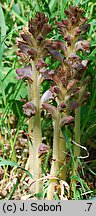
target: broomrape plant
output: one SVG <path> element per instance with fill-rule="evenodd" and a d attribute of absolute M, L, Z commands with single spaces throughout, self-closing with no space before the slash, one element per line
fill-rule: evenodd
<path fill-rule="evenodd" d="M 28 24 L 28 29 L 23 29 L 23 32 L 21 32 L 21 38 L 23 39 L 18 39 L 18 44 L 19 50 L 17 53 L 25 67 L 17 69 L 18 79 L 28 79 L 28 101 L 23 107 L 24 112 L 27 114 L 29 121 L 29 128 L 28 134 L 33 137 L 32 144 L 29 141 L 29 160 L 30 172 L 32 173 L 34 182 L 32 190 L 35 194 L 43 190 L 43 186 L 39 180 L 42 176 L 41 163 L 41 157 L 38 155 L 43 152 L 44 153 L 49 150 L 49 146 L 45 145 L 42 141 L 42 135 L 40 119 L 41 119 L 41 110 L 44 109 L 51 114 L 52 118 L 53 126 L 53 145 L 52 160 L 49 181 L 49 185 L 47 191 L 47 199 L 54 199 L 54 193 L 59 179 L 66 181 L 66 177 L 67 173 L 66 168 L 66 141 L 63 134 L 62 127 L 66 129 L 67 125 L 74 125 L 74 132 L 73 136 L 75 143 L 79 144 L 79 146 L 75 144 L 73 150 L 75 163 L 72 162 L 72 171 L 71 175 L 77 175 L 78 169 L 78 157 L 80 156 L 80 108 L 83 102 L 87 100 L 89 96 L 89 93 L 86 89 L 90 79 L 87 76 L 85 79 L 85 72 L 87 68 L 87 64 L 88 62 L 84 54 L 90 52 L 90 42 L 84 38 L 84 34 L 88 29 L 90 25 L 86 23 L 87 19 L 83 15 L 83 10 L 76 6 L 70 6 L 68 10 L 64 10 L 67 18 L 60 22 L 56 22 L 57 27 L 61 36 L 59 40 L 55 41 L 46 35 L 52 31 L 52 25 L 48 24 L 48 18 L 42 13 L 37 13 L 36 17 L 30 20 Z M 50 84 L 50 89 L 45 92 L 40 99 L 40 86 L 44 80 L 49 80 Z M 46 64 L 46 58 L 50 57 L 59 61 L 59 66 L 55 69 L 50 69 L 50 65 Z M 56 106 L 52 105 L 49 100 L 55 101 Z M 60 195 L 60 191 L 58 189 L 58 195 Z M 71 182 L 72 185 L 74 182 Z"/>
<path fill-rule="evenodd" d="M 38 180 L 41 176 L 41 160 L 39 157 L 39 153 L 40 145 L 42 148 L 42 138 L 40 121 L 41 113 L 41 107 L 42 105 L 40 101 L 40 86 L 44 79 L 43 76 L 41 68 L 47 66 L 45 62 L 44 63 L 43 58 L 48 55 L 47 46 L 49 46 L 50 42 L 51 41 L 45 40 L 46 35 L 52 30 L 52 26 L 47 24 L 48 22 L 48 18 L 46 18 L 44 14 L 38 13 L 37 13 L 36 17 L 30 21 L 29 20 L 28 26 L 28 30 L 24 30 L 21 34 L 22 39 L 18 41 L 19 52 L 17 52 L 17 55 L 20 56 L 21 60 L 26 67 L 17 69 L 18 78 L 21 79 L 27 79 L 28 81 L 28 101 L 23 107 L 24 112 L 26 113 L 29 119 L 29 130 L 28 132 L 30 136 L 32 133 L 33 140 L 32 145 L 30 142 L 29 145 L 29 163 L 30 167 L 29 169 L 33 176 L 34 180 Z M 37 182 L 34 187 L 34 193 L 38 193 L 42 188 L 40 182 Z M 46 151 L 48 149 L 47 145 L 46 147 Z"/>

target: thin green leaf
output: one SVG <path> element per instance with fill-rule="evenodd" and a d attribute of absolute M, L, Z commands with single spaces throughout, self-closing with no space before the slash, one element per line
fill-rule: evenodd
<path fill-rule="evenodd" d="M 78 5 L 81 1 L 82 0 L 75 0 L 74 5 Z"/>
<path fill-rule="evenodd" d="M 19 183 L 19 179 L 17 179 L 16 183 L 13 188 L 12 191 L 8 200 L 11 200 L 18 186 L 20 182 Z"/>
<path fill-rule="evenodd" d="M 27 24 L 27 20 L 24 19 L 26 18 L 23 18 L 13 10 L 12 9 L 12 13 L 16 16 L 14 17 L 19 18 L 17 19 L 25 25 Z"/>
<path fill-rule="evenodd" d="M 83 1 L 81 5 L 83 5 L 87 3 L 88 2 L 94 2 L 95 4 L 96 1 L 94 0 L 85 0 L 84 3 Z"/>
<path fill-rule="evenodd" d="M 13 161 L 6 160 L 1 157 L 0 158 L 0 166 L 4 166 L 7 165 L 8 166 L 9 165 L 15 167 L 15 166 L 25 171 L 28 176 L 32 178 L 33 178 L 30 172 L 23 167 L 16 163 L 17 162 L 11 162 Z"/>
<path fill-rule="evenodd" d="M 4 39 L 6 36 L 6 27 L 4 15 L 3 10 L 1 4 L 0 5 L 0 19 L 1 33 L 1 39 L 0 52 L 0 61 L 1 61 L 3 54 L 5 48 Z"/>
<path fill-rule="evenodd" d="M 58 1 L 56 0 L 50 0 L 49 7 L 49 8 L 51 12 L 51 14 L 54 9 Z"/>
<path fill-rule="evenodd" d="M 69 150 L 74 164 L 75 164 L 74 156 L 72 150 L 71 144 L 69 139 L 65 130 L 64 130 L 63 134 L 64 132 L 64 137 L 67 143 L 68 147 Z"/>

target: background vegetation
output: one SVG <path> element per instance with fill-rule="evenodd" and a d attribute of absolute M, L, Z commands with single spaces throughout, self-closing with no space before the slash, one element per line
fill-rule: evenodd
<path fill-rule="evenodd" d="M 66 0 L 18 0 L 0 0 L 0 32 L 1 36 L 0 47 L 0 199 L 26 199 L 31 196 L 29 188 L 29 179 L 30 173 L 26 169 L 25 165 L 28 157 L 28 138 L 26 135 L 28 128 L 25 115 L 22 110 L 22 106 L 24 103 L 23 98 L 27 99 L 27 88 L 26 82 L 18 81 L 16 78 L 16 69 L 20 67 L 20 63 L 16 54 L 17 49 L 16 44 L 16 39 L 19 35 L 22 28 L 27 25 L 28 20 L 35 15 L 37 11 L 44 12 L 48 15 L 50 23 L 54 24 L 57 19 L 62 20 L 65 16 L 64 11 L 70 4 L 75 5 L 79 4 L 84 10 L 85 16 L 89 18 L 90 28 L 86 35 L 91 44 L 91 52 L 86 57 L 89 62 L 87 72 L 86 72 L 91 78 L 89 87 L 90 95 L 88 103 L 83 105 L 81 111 L 81 144 L 87 148 L 89 157 L 85 157 L 87 152 L 82 149 L 81 153 L 83 157 L 79 160 L 79 176 L 77 177 L 78 185 L 75 189 L 72 197 L 69 197 L 68 184 L 69 186 L 70 176 L 67 177 L 67 182 L 63 184 L 64 192 L 61 199 L 86 199 L 95 198 L 96 194 L 96 45 L 96 40 L 95 36 L 96 28 L 96 4 L 95 0 L 87 0 L 83 1 L 77 0 L 72 1 Z M 42 121 L 41 119 L 43 137 L 46 137 L 46 143 L 52 146 L 52 123 L 49 115 L 45 115 L 42 112 Z M 45 81 L 41 88 L 41 93 L 48 89 L 49 82 Z M 70 148 L 73 146 L 69 146 L 69 150 L 67 168 L 70 174 L 70 161 L 71 155 Z M 46 179 L 44 191 L 40 195 L 44 200 L 48 182 Z M 50 169 L 51 152 L 45 163 L 45 168 L 47 163 L 49 171 Z M 57 39 L 59 38 L 56 27 L 52 34 L 53 39 Z M 69 138 L 72 134 L 71 127 L 65 142 L 69 143 Z M 43 171 L 46 172 L 43 166 Z M 57 195 L 55 199 L 58 199 Z"/>

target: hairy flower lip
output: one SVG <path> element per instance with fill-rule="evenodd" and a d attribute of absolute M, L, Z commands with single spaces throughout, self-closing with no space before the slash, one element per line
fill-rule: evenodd
<path fill-rule="evenodd" d="M 16 52 L 17 56 L 19 56 L 22 63 L 24 63 L 28 65 L 29 63 L 29 56 L 28 56 L 24 53 L 19 51 L 18 53 L 18 51 Z"/>
<path fill-rule="evenodd" d="M 16 71 L 16 72 L 18 75 L 18 77 L 17 78 L 21 80 L 25 78 L 26 79 L 31 83 L 33 83 L 32 76 L 32 69 L 30 65 L 28 66 L 27 66 L 24 68 L 18 68 Z"/>
<path fill-rule="evenodd" d="M 29 46 L 33 46 L 33 39 L 30 32 L 26 31 L 25 33 L 25 31 L 20 34 L 23 39 Z"/>
<path fill-rule="evenodd" d="M 79 26 L 77 27 L 75 27 L 74 32 L 74 36 L 78 36 L 81 32 L 81 30 Z"/>
<path fill-rule="evenodd" d="M 70 116 L 66 116 L 62 118 L 60 122 L 60 127 L 65 126 L 63 125 L 67 125 L 74 121 L 74 117 Z"/>
<path fill-rule="evenodd" d="M 63 100 L 60 105 L 60 106 L 62 109 L 66 107 L 66 104 Z"/>
<path fill-rule="evenodd" d="M 38 147 L 38 153 L 41 154 L 48 152 L 50 147 L 47 145 L 43 143 Z"/>
<path fill-rule="evenodd" d="M 84 94 L 84 101 L 88 100 L 90 96 L 90 92 L 86 91 Z"/>
<path fill-rule="evenodd" d="M 74 78 L 72 81 L 71 79 L 68 83 L 67 87 L 67 91 L 68 91 L 73 88 L 76 83 L 76 80 Z"/>
<path fill-rule="evenodd" d="M 79 71 L 86 70 L 86 64 L 82 64 L 85 62 L 81 63 L 83 62 L 78 62 L 78 61 L 74 63 L 73 64 L 72 66 L 75 70 Z"/>
<path fill-rule="evenodd" d="M 44 37 L 52 31 L 52 25 L 50 23 L 50 25 L 46 23 L 45 23 L 42 28 L 41 33 L 42 36 L 43 34 L 43 38 Z"/>
<path fill-rule="evenodd" d="M 43 104 L 44 103 L 50 101 L 48 100 L 53 100 L 54 98 L 53 94 L 51 90 L 47 90 L 46 93 L 45 91 L 40 100 L 41 108 Z"/>
<path fill-rule="evenodd" d="M 53 93 L 59 94 L 61 92 L 59 87 L 57 86 L 51 86 L 50 91 L 51 89 L 52 94 Z"/>
<path fill-rule="evenodd" d="M 67 29 L 66 29 L 64 24 L 62 23 L 64 22 L 58 22 L 60 21 L 56 22 L 57 25 L 60 32 L 63 37 L 64 37 L 67 31 Z"/>
<path fill-rule="evenodd" d="M 63 26 L 64 24 L 67 28 L 68 24 L 68 20 L 67 19 L 63 19 L 65 20 L 62 20 Z"/>
<path fill-rule="evenodd" d="M 68 45 L 70 45 L 72 40 L 72 35 L 65 35 L 64 38 L 66 42 L 67 40 Z"/>
<path fill-rule="evenodd" d="M 63 55 L 59 52 L 56 50 L 54 50 L 48 47 L 49 48 L 47 48 L 50 54 L 53 54 L 51 55 L 62 63 L 64 59 Z"/>
<path fill-rule="evenodd" d="M 54 80 L 55 72 L 56 71 L 48 69 L 43 71 L 43 76 L 45 80 Z"/>
<path fill-rule="evenodd" d="M 27 54 L 28 50 L 30 49 L 29 45 L 25 42 L 21 41 L 18 42 L 18 47 L 23 53 Z"/>
<path fill-rule="evenodd" d="M 36 40 L 39 42 L 37 43 L 41 43 L 44 39 L 44 38 L 41 33 L 38 35 L 37 34 Z"/>
<path fill-rule="evenodd" d="M 30 48 L 27 52 L 31 57 L 34 61 L 35 60 L 37 56 L 37 52 L 36 49 L 32 47 L 33 48 Z"/>
<path fill-rule="evenodd" d="M 67 48 L 66 44 L 63 43 L 65 42 L 58 40 L 58 45 L 61 50 L 62 50 L 63 54 L 65 54 L 67 57 L 68 52 L 67 54 Z"/>
<path fill-rule="evenodd" d="M 70 95 L 73 96 L 79 93 L 81 87 L 79 86 L 78 86 L 73 89 L 73 93 Z"/>
<path fill-rule="evenodd" d="M 81 32 L 82 30 L 84 34 L 87 30 L 88 32 L 88 30 L 90 26 L 90 24 L 83 24 L 85 25 L 81 26 Z"/>
<path fill-rule="evenodd" d="M 47 103 L 43 103 L 42 105 L 44 109 L 45 109 L 52 115 L 53 119 L 56 119 L 57 115 L 56 114 L 56 107 L 55 107 L 52 105 Z"/>
<path fill-rule="evenodd" d="M 81 50 L 89 53 L 90 51 L 90 42 L 86 40 L 81 40 L 77 42 L 76 42 L 75 46 L 76 52 L 79 50 Z"/>
<path fill-rule="evenodd" d="M 74 62 L 82 60 L 81 59 L 76 53 L 72 53 L 66 58 L 66 62 L 73 62 L 74 60 Z"/>
<path fill-rule="evenodd" d="M 78 108 L 79 107 L 79 103 L 75 100 L 71 101 L 68 108 L 70 109 L 68 110 L 74 110 Z"/>
<path fill-rule="evenodd" d="M 80 21 L 79 26 L 81 27 L 85 24 L 88 19 L 89 18 L 87 18 L 83 16 L 80 18 Z"/>
<path fill-rule="evenodd" d="M 37 69 L 39 69 L 43 67 L 46 67 L 44 68 L 48 67 L 48 64 L 41 58 L 39 58 L 37 64 Z"/>
<path fill-rule="evenodd" d="M 29 118 L 35 115 L 36 111 L 36 108 L 32 101 L 31 101 L 27 102 L 27 103 L 23 105 L 23 110 Z"/>
<path fill-rule="evenodd" d="M 64 112 L 65 108 L 66 110 L 66 105 L 65 101 L 62 101 L 59 106 L 59 112 Z"/>

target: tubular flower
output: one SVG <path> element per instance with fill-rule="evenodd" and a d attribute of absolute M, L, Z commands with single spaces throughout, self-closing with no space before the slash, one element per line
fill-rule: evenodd
<path fill-rule="evenodd" d="M 34 68 L 32 65 L 32 62 L 35 62 L 40 73 L 40 68 L 43 67 L 47 66 L 43 59 L 48 55 L 48 51 L 47 47 L 50 46 L 51 42 L 52 41 L 48 40 L 45 39 L 46 35 L 52 31 L 52 25 L 49 25 L 48 22 L 48 18 L 42 13 L 40 13 L 38 12 L 35 18 L 30 20 L 28 24 L 28 31 L 24 30 L 23 31 L 21 34 L 21 38 L 23 39 L 19 39 L 18 38 L 17 43 L 19 50 L 17 53 L 17 54 L 21 59 L 21 61 L 27 65 L 28 65 L 26 69 L 22 70 L 22 76 L 20 72 L 21 72 L 19 68 L 17 71 L 17 73 L 20 78 L 20 79 L 24 78 L 28 79 L 31 74 L 31 79 L 33 78 Z M 32 74 L 29 72 L 28 71 L 29 66 L 30 68 L 30 63 L 31 65 Z M 23 74 L 24 71 L 24 76 Z"/>
<path fill-rule="evenodd" d="M 59 40 L 56 42 L 52 42 L 55 43 L 51 46 L 47 48 L 51 54 L 55 59 L 59 60 L 60 63 L 60 67 L 56 69 L 56 71 L 51 78 L 57 85 L 59 89 L 57 96 L 60 100 L 60 97 L 65 103 L 66 104 L 66 108 L 71 110 L 71 106 L 72 104 L 72 108 L 76 109 L 77 105 L 75 104 L 81 105 L 83 101 L 84 103 L 84 97 L 86 101 L 86 96 L 84 95 L 89 95 L 89 94 L 86 90 L 86 88 L 88 84 L 88 80 L 86 80 L 86 84 L 84 84 L 84 88 L 83 86 L 82 77 L 84 80 L 84 73 L 87 68 L 88 61 L 86 60 L 82 60 L 80 56 L 78 55 L 78 51 L 85 52 L 89 53 L 90 51 L 90 42 L 82 38 L 81 40 L 81 37 L 88 29 L 90 25 L 86 23 L 87 19 L 83 15 L 83 10 L 81 9 L 77 6 L 76 7 L 70 6 L 69 10 L 65 10 L 65 13 L 67 17 L 68 18 L 61 21 L 62 22 L 57 22 L 57 24 L 59 31 L 62 36 L 62 40 L 63 41 Z M 80 95 L 82 94 L 81 99 L 82 97 L 82 102 L 80 99 Z M 75 100 L 75 102 L 74 103 L 73 96 Z M 83 88 L 83 92 L 81 89 Z"/>

